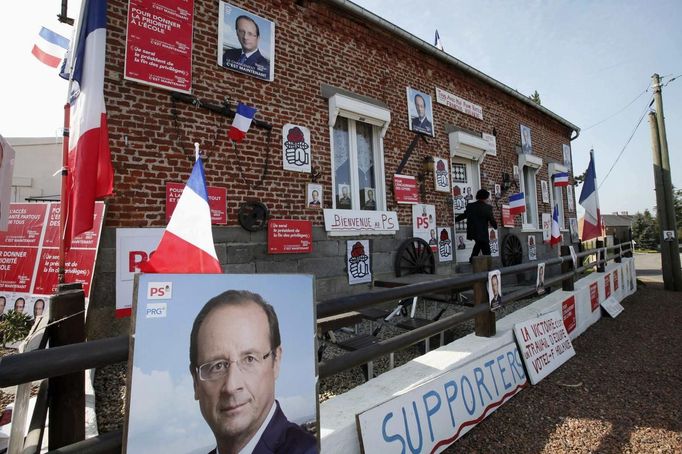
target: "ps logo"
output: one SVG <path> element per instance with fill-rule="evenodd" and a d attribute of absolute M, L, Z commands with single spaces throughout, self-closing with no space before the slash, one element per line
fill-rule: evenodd
<path fill-rule="evenodd" d="M 147 299 L 172 299 L 172 282 L 148 282 Z"/>

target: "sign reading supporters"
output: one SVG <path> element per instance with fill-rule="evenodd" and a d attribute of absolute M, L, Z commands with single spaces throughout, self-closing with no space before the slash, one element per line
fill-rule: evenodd
<path fill-rule="evenodd" d="M 562 314 L 557 311 L 553 311 L 537 318 L 531 319 L 514 325 L 514 333 L 532 384 L 536 384 L 563 364 L 575 354 L 570 338 L 564 324 Z"/>

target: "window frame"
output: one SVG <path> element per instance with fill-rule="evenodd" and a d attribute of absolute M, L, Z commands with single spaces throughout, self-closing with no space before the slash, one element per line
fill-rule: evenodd
<path fill-rule="evenodd" d="M 548 169 L 549 179 L 551 187 L 550 195 L 551 211 L 551 215 L 553 216 L 554 205 L 558 202 L 559 209 L 559 226 L 561 231 L 567 231 L 566 222 L 566 211 L 564 208 L 564 198 L 568 196 L 567 191 L 564 191 L 562 186 L 556 187 L 554 186 L 553 175 L 559 172 L 564 172 L 568 173 L 568 168 L 563 165 L 555 163 L 548 163 Z M 558 201 L 556 195 L 558 189 L 560 196 Z"/>
<path fill-rule="evenodd" d="M 522 231 L 541 231 L 539 218 L 538 199 L 537 197 L 538 193 L 538 172 L 542 165 L 542 159 L 534 155 L 520 154 L 519 159 L 520 187 L 526 199 L 532 195 L 530 201 L 531 223 L 527 223 L 527 212 L 522 218 Z M 532 171 L 533 188 L 526 188 L 525 173 L 526 168 Z M 528 189 L 532 189 L 532 194 L 530 194 Z"/>

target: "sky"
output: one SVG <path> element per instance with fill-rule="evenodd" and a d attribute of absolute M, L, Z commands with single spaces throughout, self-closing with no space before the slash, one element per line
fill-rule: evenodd
<path fill-rule="evenodd" d="M 594 149 L 602 213 L 653 209 L 655 202 L 650 134 L 646 110 L 651 98 L 651 77 L 655 72 L 664 77 L 663 95 L 673 184 L 682 188 L 682 76 L 682 58 L 682 1 L 662 0 L 654 2 L 604 0 L 599 2 L 557 0 L 551 1 L 434 0 L 417 4 L 414 0 L 355 0 L 358 4 L 431 44 L 437 28 L 447 53 L 526 95 L 538 91 L 544 106 L 582 129 L 578 138 L 572 142 L 574 172 L 579 175 L 587 168 L 590 149 Z M 67 86 L 52 69 L 39 62 L 30 52 L 41 25 L 63 30 L 70 38 L 70 28 L 56 22 L 61 0 L 37 0 L 33 2 L 6 0 L 0 3 L 0 37 L 3 43 L 3 57 L 14 69 L 0 72 L 1 85 L 12 88 L 5 91 L 0 109 L 0 133 L 6 137 L 55 135 L 61 129 Z M 71 0 L 68 16 L 76 16 L 79 0 Z M 626 143 L 644 114 L 643 119 L 626 148 Z M 623 149 L 622 156 L 605 179 Z"/>

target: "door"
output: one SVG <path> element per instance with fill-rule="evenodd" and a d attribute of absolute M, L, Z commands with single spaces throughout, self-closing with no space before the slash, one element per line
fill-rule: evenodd
<path fill-rule="evenodd" d="M 467 204 L 474 201 L 476 192 L 480 189 L 479 166 L 477 162 L 469 159 L 453 156 L 451 166 L 453 205 L 454 217 L 464 212 Z M 455 223 L 455 230 L 454 241 L 456 254 L 456 261 L 460 263 L 467 263 L 471 255 L 471 251 L 474 245 L 474 241 L 470 241 L 466 239 L 466 231 L 467 221 L 463 220 Z"/>

